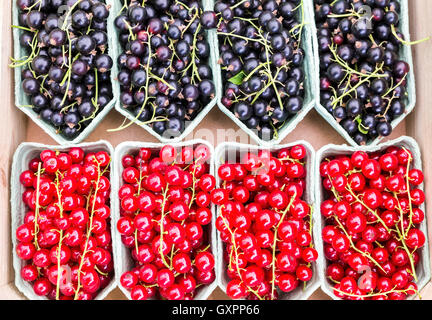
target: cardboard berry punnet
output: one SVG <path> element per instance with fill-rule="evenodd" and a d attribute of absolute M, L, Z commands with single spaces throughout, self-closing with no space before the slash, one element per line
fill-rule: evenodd
<path fill-rule="evenodd" d="M 116 229 L 117 222 L 120 218 L 120 200 L 118 196 L 119 188 L 123 185 L 122 174 L 123 170 L 122 161 L 123 156 L 138 152 L 140 148 L 147 148 L 158 152 L 166 144 L 156 143 L 134 142 L 125 142 L 117 146 L 114 158 L 114 170 L 115 180 L 113 181 L 114 197 L 113 223 L 115 230 L 113 240 L 113 251 L 117 262 L 115 266 L 116 284 L 129 299 L 131 299 L 131 293 L 120 284 L 120 278 L 123 273 L 132 269 L 133 265 L 133 260 L 130 251 L 122 242 L 120 233 Z M 212 221 L 208 229 L 211 251 L 215 260 L 215 273 L 216 277 L 213 283 L 200 288 L 195 296 L 194 300 L 206 300 L 212 293 L 217 286 L 219 273 L 217 269 L 219 265 L 219 258 L 217 250 L 217 239 L 216 230 L 214 226 L 215 220 L 215 207 L 211 204 L 212 217 Z M 209 161 L 209 174 L 214 175 L 214 148 L 206 141 L 197 139 L 181 143 L 171 143 L 170 145 L 177 149 L 185 146 L 194 147 L 201 145 L 208 147 L 212 155 Z"/>
<path fill-rule="evenodd" d="M 40 152 L 47 149 L 57 151 L 67 151 L 72 147 L 80 147 L 86 152 L 91 152 L 106 151 L 111 157 L 110 181 L 112 185 L 114 178 L 112 156 L 113 158 L 114 150 L 109 142 L 100 140 L 102 141 L 75 145 L 52 146 L 36 143 L 22 143 L 17 149 L 15 153 L 12 168 L 13 175 L 11 178 L 11 197 L 10 201 L 11 205 L 11 238 L 13 246 L 12 250 L 13 260 L 13 265 L 15 273 L 15 285 L 28 299 L 37 300 L 44 300 L 48 298 L 36 295 L 31 284 L 23 280 L 20 273 L 21 268 L 25 265 L 25 261 L 21 260 L 17 255 L 16 250 L 17 240 L 15 236 L 16 229 L 22 224 L 27 211 L 25 205 L 22 200 L 22 195 L 25 189 L 20 182 L 20 173 L 28 169 L 29 161 L 38 156 Z M 115 275 L 108 285 L 97 295 L 95 299 L 102 300 L 116 287 Z M 114 207 L 114 192 L 111 185 L 110 198 L 110 207 L 112 211 Z M 116 231 L 111 220 L 111 236 Z M 118 264 L 113 255 L 114 264 Z"/>
<path fill-rule="evenodd" d="M 302 198 L 312 207 L 311 214 L 313 214 L 315 198 L 314 192 L 315 152 L 310 144 L 305 141 L 297 141 L 292 143 L 283 145 L 275 146 L 269 148 L 261 146 L 250 145 L 235 143 L 224 143 L 219 145 L 215 150 L 215 164 L 216 172 L 220 165 L 227 163 L 235 163 L 240 159 L 242 154 L 249 152 L 254 153 L 260 150 L 269 150 L 272 152 L 302 144 L 306 149 L 306 189 Z M 287 294 L 280 294 L 280 300 L 307 300 L 320 285 L 320 281 L 318 273 L 319 267 L 315 261 L 312 265 L 313 276 L 311 280 L 307 282 L 306 286 L 301 285 L 293 291 Z M 224 250 L 223 243 L 218 235 L 218 247 L 219 265 L 217 269 L 219 273 L 219 280 L 218 284 L 220 288 L 226 292 L 227 286 L 230 280 L 226 271 L 227 265 L 223 258 L 224 254 Z M 312 233 L 313 243 L 316 244 L 319 240 L 320 233 L 313 221 L 312 224 Z M 221 180 L 219 176 L 216 176 L 217 187 L 221 185 Z"/>
<path fill-rule="evenodd" d="M 323 247 L 324 246 L 321 234 L 321 231 L 325 224 L 324 218 L 321 213 L 321 204 L 324 200 L 324 192 L 319 171 L 321 162 L 328 157 L 339 155 L 350 155 L 357 151 L 363 151 L 369 153 L 384 150 L 391 146 L 404 147 L 412 152 L 413 156 L 413 167 L 422 170 L 422 161 L 420 149 L 416 141 L 410 137 L 403 136 L 403 137 L 376 146 L 358 147 L 353 147 L 345 145 L 336 145 L 330 144 L 320 149 L 316 154 L 315 169 L 316 174 L 314 178 L 316 200 L 316 204 L 314 214 L 314 220 L 318 233 L 316 245 L 319 252 L 318 264 L 319 268 L 318 270 L 320 278 L 322 290 L 334 299 L 339 299 L 333 292 L 332 285 L 326 276 L 326 269 L 327 265 Z M 429 257 L 429 251 L 427 225 L 427 221 L 424 202 L 419 208 L 425 212 L 425 219 L 420 225 L 420 229 L 424 234 L 426 238 L 425 245 L 421 248 L 420 255 L 420 261 L 416 268 L 418 291 L 421 291 L 431 279 L 431 273 Z M 424 191 L 424 183 L 418 187 Z M 407 298 L 412 299 L 417 295 L 411 295 Z"/>

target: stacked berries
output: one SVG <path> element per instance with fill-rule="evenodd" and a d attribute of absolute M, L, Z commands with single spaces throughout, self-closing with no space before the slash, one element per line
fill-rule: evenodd
<path fill-rule="evenodd" d="M 392 121 L 403 115 L 406 109 L 407 83 L 407 76 L 410 70 L 409 64 L 402 60 L 399 53 L 402 46 L 408 44 L 399 30 L 400 2 L 395 0 L 315 0 L 315 15 L 318 32 L 318 46 L 320 58 L 320 73 L 321 103 L 358 144 L 364 144 L 380 136 L 389 136 L 392 131 Z"/>
<path fill-rule="evenodd" d="M 22 67 L 22 89 L 29 98 L 32 109 L 36 116 L 54 127 L 65 138 L 71 140 L 78 136 L 90 123 L 101 110 L 106 107 L 112 98 L 112 90 L 110 78 L 110 72 L 113 62 L 108 53 L 107 19 L 109 14 L 109 8 L 102 0 L 88 0 L 68 1 L 54 0 L 50 1 L 40 0 L 17 0 L 17 5 L 19 9 L 19 28 L 23 30 L 19 39 L 21 46 L 26 50 L 25 57 L 13 61 L 12 67 Z"/>
<path fill-rule="evenodd" d="M 282 1 L 246 0 L 241 1 L 231 0 L 218 0 L 215 5 L 215 11 L 220 19 L 218 26 L 220 57 L 225 84 L 222 102 L 232 113 L 250 129 L 255 130 L 260 138 L 264 140 L 271 140 L 277 137 L 278 131 L 298 113 L 303 107 L 305 73 L 303 63 L 305 53 L 301 46 L 302 32 L 305 21 L 298 21 L 304 17 L 303 1 L 299 0 Z"/>
<path fill-rule="evenodd" d="M 110 226 L 110 182 L 109 178 L 110 156 L 106 151 L 85 153 L 81 148 L 75 147 L 66 153 L 49 150 L 43 150 L 38 157 L 30 161 L 28 170 L 21 173 L 20 182 L 25 189 L 22 199 L 27 208 L 23 223 L 16 230 L 16 255 L 25 262 L 20 274 L 23 280 L 31 282 L 35 293 L 40 296 L 58 300 L 93 300 L 101 290 L 107 286 L 113 277 L 113 268 Z"/>
<path fill-rule="evenodd" d="M 212 80 L 212 71 L 208 64 L 210 53 L 210 47 L 206 40 L 205 29 L 215 26 L 215 16 L 210 12 L 203 12 L 199 1 L 156 0 L 142 1 L 132 1 L 128 0 L 116 20 L 115 24 L 119 33 L 119 40 L 123 50 L 118 59 L 118 64 L 120 68 L 118 79 L 121 89 L 120 101 L 122 106 L 135 116 L 134 122 L 141 124 L 150 125 L 155 132 L 168 138 L 178 136 L 183 132 L 187 126 L 215 96 L 215 87 Z"/>
<path fill-rule="evenodd" d="M 277 299 L 281 294 L 291 292 L 313 277 L 312 264 L 317 258 L 317 252 L 313 247 L 310 205 L 303 200 L 306 187 L 305 179 L 306 175 L 305 163 L 307 154 L 304 146 L 297 145 L 290 148 L 285 148 L 273 153 L 267 150 L 262 150 L 257 153 L 249 152 L 242 154 L 239 163 L 226 163 L 221 165 L 218 170 L 221 188 L 212 191 L 211 196 L 213 202 L 219 206 L 219 215 L 216 221 L 216 227 L 224 244 L 224 257 L 226 264 L 226 275 L 230 280 L 227 287 L 227 295 L 234 299 Z"/>
<path fill-rule="evenodd" d="M 122 286 L 130 291 L 132 300 L 160 299 L 177 300 L 194 299 L 200 287 L 211 284 L 215 279 L 215 260 L 212 254 L 209 236 L 212 214 L 210 207 L 210 193 L 215 187 L 215 178 L 209 172 L 208 160 L 211 156 L 209 148 L 203 145 L 178 149 L 168 145 L 157 151 L 144 148 L 133 154 L 128 154 L 123 157 L 122 162 L 124 168 L 122 175 L 123 184 L 119 190 L 121 216 L 117 224 L 117 228 L 121 235 L 123 244 L 130 249 L 134 265 L 133 269 L 122 274 L 120 281 Z"/>
<path fill-rule="evenodd" d="M 403 147 L 391 147 L 382 152 L 366 153 L 359 150 L 351 155 L 344 155 L 328 158 L 322 162 L 320 170 L 323 186 L 326 191 L 326 199 L 321 205 L 321 212 L 326 222 L 322 232 L 324 244 L 324 252 L 327 263 L 326 273 L 329 281 L 334 287 L 334 295 L 344 299 L 376 299 L 391 300 L 402 299 L 417 293 L 417 282 L 416 267 L 420 259 L 419 253 L 425 242 L 425 235 L 419 228 L 424 219 L 424 213 L 419 207 L 425 200 L 425 194 L 419 187 L 423 181 L 423 174 L 419 169 L 413 168 L 413 156 L 410 150 Z"/>

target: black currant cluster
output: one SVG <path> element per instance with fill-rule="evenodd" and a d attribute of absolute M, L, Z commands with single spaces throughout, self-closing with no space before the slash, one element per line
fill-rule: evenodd
<path fill-rule="evenodd" d="M 210 47 L 206 39 L 205 30 L 216 27 L 216 15 L 212 12 L 203 12 L 199 1 L 158 0 L 140 1 L 127 0 L 120 14 L 115 20 L 116 27 L 119 31 L 119 38 L 123 51 L 118 59 L 119 70 L 118 79 L 121 87 L 120 104 L 135 116 L 135 122 L 151 126 L 156 133 L 165 137 L 175 137 L 183 133 L 186 127 L 215 96 L 215 88 L 212 78 L 212 71 L 208 64 L 210 53 Z"/>
<path fill-rule="evenodd" d="M 113 65 L 113 61 L 107 53 L 108 48 L 107 21 L 109 13 L 109 8 L 103 1 L 97 0 L 16 0 L 19 11 L 19 28 L 23 30 L 20 36 L 20 45 L 26 49 L 27 55 L 21 60 L 14 60 L 12 66 L 17 67 L 22 67 L 22 88 L 26 95 L 30 96 L 32 110 L 42 119 L 56 128 L 58 132 L 67 139 L 74 139 L 112 99 L 112 88 L 110 78 L 110 71 Z"/>
<path fill-rule="evenodd" d="M 318 32 L 318 46 L 320 57 L 320 75 L 321 103 L 333 116 L 354 140 L 357 144 L 364 144 L 380 136 L 389 136 L 392 131 L 391 122 L 405 113 L 406 104 L 407 75 L 410 69 L 408 63 L 400 59 L 399 50 L 405 42 L 403 35 L 399 31 L 399 24 L 400 4 L 397 0 L 315 0 L 315 16 Z"/>
<path fill-rule="evenodd" d="M 215 11 L 220 19 L 218 26 L 219 43 L 224 82 L 224 95 L 221 102 L 240 120 L 249 128 L 258 132 L 258 136 L 264 140 L 271 140 L 277 137 L 278 131 L 303 108 L 304 88 L 305 75 L 303 65 L 305 53 L 301 46 L 301 40 L 304 21 L 301 21 L 303 6 L 302 0 L 220 0 L 215 3 Z"/>

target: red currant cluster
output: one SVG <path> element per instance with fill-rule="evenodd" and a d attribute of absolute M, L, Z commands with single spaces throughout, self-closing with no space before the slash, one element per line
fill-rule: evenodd
<path fill-rule="evenodd" d="M 218 169 L 218 173 L 222 187 L 211 192 L 212 201 L 220 207 L 220 213 L 216 221 L 216 226 L 225 245 L 224 256 L 227 263 L 227 275 L 231 279 L 227 287 L 227 295 L 234 299 L 279 299 L 279 290 L 287 294 L 297 288 L 300 281 L 306 282 L 312 279 L 313 273 L 311 265 L 317 258 L 317 251 L 313 248 L 310 206 L 302 199 L 306 186 L 306 173 L 305 164 L 307 152 L 304 146 L 298 145 L 289 148 L 285 148 L 273 153 L 267 150 L 261 150 L 257 153 L 247 152 L 240 157 L 240 163 L 224 163 Z"/>
<path fill-rule="evenodd" d="M 418 188 L 423 183 L 423 174 L 420 170 L 413 168 L 413 154 L 404 147 L 390 147 L 383 152 L 366 153 L 361 151 L 354 152 L 351 157 L 343 155 L 329 158 L 321 163 L 320 171 L 323 185 L 327 192 L 326 200 L 321 204 L 321 212 L 327 222 L 321 233 L 324 243 L 324 255 L 328 262 L 326 273 L 328 278 L 334 285 L 333 290 L 335 295 L 344 299 L 404 299 L 409 295 L 417 293 L 417 285 L 416 266 L 419 261 L 419 250 L 425 243 L 425 236 L 418 226 L 424 219 L 424 213 L 419 207 L 426 200 L 422 190 Z"/>
<path fill-rule="evenodd" d="M 156 152 L 146 148 L 140 149 L 137 155 L 127 154 L 122 159 L 123 169 L 122 178 L 124 183 L 119 190 L 121 217 L 116 226 L 122 237 L 122 242 L 130 249 L 135 265 L 133 269 L 124 273 L 120 280 L 122 286 L 130 291 L 132 300 L 145 300 L 150 298 L 176 300 L 193 299 L 200 286 L 211 284 L 215 279 L 215 260 L 211 252 L 209 234 L 212 217 L 210 193 L 215 187 L 215 178 L 210 173 L 208 162 L 212 154 L 207 146 L 201 144 L 195 148 L 185 146 L 179 150 L 169 145 Z"/>
<path fill-rule="evenodd" d="M 82 148 L 74 147 L 67 153 L 62 153 L 51 150 L 43 150 L 38 157 L 30 161 L 28 170 L 20 174 L 20 182 L 25 188 L 22 198 L 28 209 L 23 222 L 16 230 L 16 252 L 18 257 L 26 262 L 21 271 L 21 277 L 26 281 L 32 282 L 34 291 L 38 296 L 46 296 L 50 299 L 64 300 L 73 299 L 85 300 L 94 299 L 98 292 L 107 286 L 113 277 L 112 246 L 110 228 L 110 182 L 109 178 L 110 156 L 106 151 L 84 153 Z"/>

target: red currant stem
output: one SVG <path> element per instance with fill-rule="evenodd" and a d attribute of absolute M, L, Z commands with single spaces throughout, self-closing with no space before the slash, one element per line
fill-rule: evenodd
<path fill-rule="evenodd" d="M 170 266 L 168 264 L 165 259 L 163 252 L 163 245 L 162 247 L 164 232 L 164 222 L 166 214 L 165 211 L 165 207 L 167 199 L 167 193 L 169 188 L 168 184 L 163 192 L 163 200 L 161 206 L 161 210 L 162 210 L 161 214 L 160 225 L 160 232 L 159 251 L 160 255 L 163 263 L 167 268 L 171 270 Z"/>
<path fill-rule="evenodd" d="M 241 272 L 238 262 L 239 258 L 239 255 L 236 241 L 235 236 L 235 231 L 232 231 L 227 220 L 226 219 L 221 213 L 220 215 L 224 223 L 224 224 L 231 235 L 232 247 L 234 247 L 230 250 L 234 250 L 235 257 L 235 261 L 236 261 L 235 265 L 239 278 L 242 279 Z M 250 287 L 245 284 L 245 285 L 250 292 L 254 293 L 259 300 L 263 300 L 263 298 L 256 292 Z M 232 269 L 231 266 L 232 259 L 230 257 L 230 269 Z"/>
<path fill-rule="evenodd" d="M 140 168 L 139 172 L 140 176 L 139 175 L 138 191 L 137 196 L 140 196 L 141 192 L 142 185 L 142 179 L 144 178 L 142 174 L 142 167 L 140 163 Z M 136 253 L 138 256 L 138 231 L 136 228 L 134 232 L 135 246 Z"/>
<path fill-rule="evenodd" d="M 328 173 L 328 178 L 332 187 L 331 186 L 331 190 L 337 201 L 340 201 L 340 196 L 333 184 L 333 182 L 331 177 Z"/>
<path fill-rule="evenodd" d="M 382 268 L 382 267 L 369 253 L 361 251 L 361 250 L 356 247 L 352 240 L 352 237 L 351 237 L 343 226 L 339 219 L 335 214 L 334 217 L 337 222 L 339 226 L 342 230 L 348 239 L 349 239 L 350 245 L 354 250 L 371 261 L 379 268 L 385 273 L 387 272 Z"/>
<path fill-rule="evenodd" d="M 197 181 L 196 176 L 196 165 L 198 161 L 202 158 L 201 154 L 199 158 L 195 160 L 194 165 L 193 174 L 192 172 L 193 181 L 192 190 L 192 194 L 191 199 L 189 203 L 189 209 L 191 208 L 196 196 L 196 185 Z"/>
<path fill-rule="evenodd" d="M 410 42 L 403 39 L 397 34 L 396 29 L 393 23 L 391 26 L 391 30 L 394 37 L 404 45 L 409 46 L 416 45 L 426 41 L 429 41 L 430 39 L 430 37 L 427 37 L 416 41 Z"/>
<path fill-rule="evenodd" d="M 403 233 L 404 238 L 405 238 L 413 223 L 412 218 L 413 214 L 412 207 L 412 201 L 410 185 L 409 172 L 409 171 L 412 159 L 413 160 L 411 155 L 410 152 L 403 147 L 403 149 L 409 156 L 407 163 L 406 172 L 405 176 L 406 180 L 407 195 L 409 203 L 409 212 L 410 210 L 409 219 L 409 224 L 405 233 Z"/>
<path fill-rule="evenodd" d="M 301 160 L 290 158 L 292 157 L 287 156 L 287 157 L 279 159 L 276 159 L 282 162 L 286 161 L 290 161 L 292 163 L 297 163 L 303 165 L 304 165 L 304 162 L 300 161 Z"/>
<path fill-rule="evenodd" d="M 100 274 L 106 276 L 108 276 L 108 273 L 105 273 L 100 270 L 99 269 L 95 264 L 95 270 Z"/>
<path fill-rule="evenodd" d="M 380 241 L 376 241 L 374 242 L 378 247 L 383 248 L 385 247 L 380 243 L 378 242 Z"/>
<path fill-rule="evenodd" d="M 84 260 L 88 252 L 88 247 L 89 239 L 91 235 L 93 226 L 93 221 L 97 196 L 100 186 L 100 179 L 103 173 L 101 173 L 101 169 L 100 165 L 95 156 L 94 161 L 96 162 L 97 166 L 98 177 L 96 181 L 95 190 L 93 196 L 92 209 L 91 207 L 90 220 L 87 229 L 86 239 L 83 252 L 81 257 L 79 266 L 78 271 L 78 281 L 77 288 L 75 293 L 74 300 L 77 300 L 81 285 L 81 272 L 84 262 Z M 89 196 L 90 200 L 91 196 Z"/>
<path fill-rule="evenodd" d="M 389 294 L 394 293 L 403 293 L 407 294 L 408 291 L 412 291 L 415 290 L 416 294 L 421 298 L 419 293 L 418 290 L 417 290 L 410 288 L 411 289 L 397 290 L 393 289 L 385 292 L 373 293 L 372 293 L 365 295 L 359 295 L 345 292 L 341 290 L 334 287 L 333 288 L 334 290 L 342 294 L 352 297 L 363 298 L 367 298 L 379 296 L 383 295 L 386 296 Z"/>
<path fill-rule="evenodd" d="M 36 195 L 35 211 L 34 226 L 34 242 L 35 246 L 39 251 L 39 246 L 37 238 L 39 228 L 38 223 L 38 219 L 40 208 L 39 202 L 40 188 L 40 182 L 41 168 L 42 164 L 40 161 L 38 164 L 37 178 Z"/>
<path fill-rule="evenodd" d="M 59 230 L 60 236 L 59 242 L 57 250 L 57 273 L 56 294 L 56 300 L 59 300 L 60 294 L 60 288 L 61 268 L 61 250 L 63 238 L 63 230 Z M 60 184 L 59 177 L 59 171 L 57 171 L 56 174 L 55 186 L 57 194 L 60 218 L 63 218 L 62 196 L 59 185 Z"/>
<path fill-rule="evenodd" d="M 208 246 L 203 249 L 199 250 L 198 249 L 198 253 L 204 252 L 208 251 L 211 247 L 210 243 Z"/>
<path fill-rule="evenodd" d="M 403 231 L 400 231 L 397 225 L 396 224 L 396 229 L 395 229 L 398 235 L 403 246 L 403 248 L 406 252 L 408 256 L 410 263 L 412 272 L 412 276 L 413 276 L 416 282 L 417 282 L 418 279 L 416 273 L 414 260 L 412 254 L 409 250 L 406 244 L 406 240 L 402 235 Z"/>
<path fill-rule="evenodd" d="M 287 207 L 283 212 L 280 220 L 275 228 L 274 235 L 273 245 L 272 250 L 272 276 L 271 281 L 270 281 L 272 285 L 271 292 L 271 296 L 272 300 L 275 299 L 274 293 L 275 291 L 275 281 L 276 275 L 275 277 L 276 267 L 276 254 L 277 248 L 278 234 L 278 230 L 280 226 L 284 221 L 285 217 L 290 209 L 296 198 L 296 192 L 295 192 L 290 201 Z"/>
<path fill-rule="evenodd" d="M 377 219 L 384 227 L 389 233 L 390 231 L 385 223 L 375 210 L 373 210 L 366 205 L 353 191 L 350 185 L 348 183 L 346 189 L 357 201 L 357 202 L 361 203 L 368 211 L 373 213 L 373 214 Z"/>

